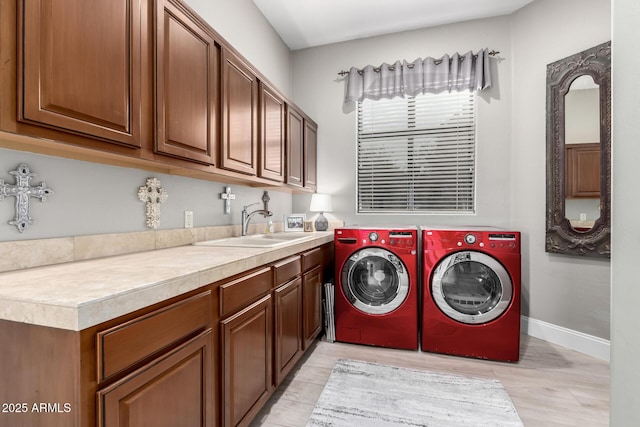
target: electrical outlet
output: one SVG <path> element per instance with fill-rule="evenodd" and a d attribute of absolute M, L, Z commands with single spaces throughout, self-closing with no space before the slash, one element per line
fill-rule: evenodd
<path fill-rule="evenodd" d="M 193 211 L 185 211 L 184 216 L 184 227 L 187 228 L 193 228 Z"/>
<path fill-rule="evenodd" d="M 585 213 L 580 213 L 580 220 L 583 221 L 587 220 L 587 214 Z"/>

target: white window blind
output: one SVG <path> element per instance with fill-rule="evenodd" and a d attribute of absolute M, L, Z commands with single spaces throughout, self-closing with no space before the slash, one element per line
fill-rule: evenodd
<path fill-rule="evenodd" d="M 373 100 L 364 100 L 358 103 L 358 140 L 357 207 L 359 213 L 447 213 L 474 213 L 475 145 L 475 92 L 458 92 L 420 95 L 413 97 Z"/>

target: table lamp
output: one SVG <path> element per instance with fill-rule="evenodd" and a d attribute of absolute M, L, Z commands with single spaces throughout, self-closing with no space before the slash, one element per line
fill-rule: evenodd
<path fill-rule="evenodd" d="M 332 205 L 331 196 L 327 194 L 314 193 L 311 199 L 310 208 L 309 208 L 311 212 L 319 212 L 319 215 L 316 220 L 314 224 L 316 231 L 327 231 L 328 227 L 328 220 L 324 217 L 323 212 L 332 212 Z"/>

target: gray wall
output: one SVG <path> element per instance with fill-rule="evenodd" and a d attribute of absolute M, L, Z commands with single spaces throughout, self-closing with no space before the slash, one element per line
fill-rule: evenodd
<path fill-rule="evenodd" d="M 508 17 L 503 17 L 351 41 L 294 52 L 294 95 L 297 103 L 319 123 L 318 149 L 318 191 L 333 194 L 334 216 L 350 224 L 394 223 L 399 224 L 451 224 L 509 226 L 510 158 L 511 145 L 509 128 L 511 88 L 510 22 Z M 439 57 L 446 53 L 476 51 L 484 47 L 499 50 L 501 59 L 492 61 L 494 87 L 478 96 L 477 133 L 477 210 L 475 215 L 446 216 L 442 215 L 401 215 L 387 216 L 355 213 L 356 149 L 356 116 L 353 105 L 343 105 L 344 80 L 337 75 L 338 71 L 354 66 L 358 67 L 403 59 L 412 61 L 416 58 L 428 56 Z M 294 209 L 306 206 L 306 197 L 294 197 Z"/>
<path fill-rule="evenodd" d="M 203 18 L 226 40 L 286 96 L 291 97 L 292 93 L 291 72 L 291 53 L 270 24 L 251 0 L 184 0 L 191 8 Z"/>
<path fill-rule="evenodd" d="M 334 194 L 334 217 L 345 220 L 347 224 L 373 224 L 377 223 L 483 225 L 501 226 L 523 231 L 523 315 L 539 320 L 605 339 L 609 339 L 609 262 L 553 256 L 544 252 L 545 220 L 545 121 L 546 64 L 610 39 L 610 2 L 606 0 L 537 0 L 514 15 L 467 22 L 295 51 L 293 59 L 293 90 L 296 101 L 319 122 L 318 191 Z M 438 57 L 446 53 L 476 51 L 485 47 L 501 52 L 492 62 L 494 86 L 478 98 L 477 139 L 477 209 L 474 215 L 363 215 L 355 213 L 356 119 L 352 106 L 343 106 L 344 81 L 335 74 L 342 69 L 427 56 Z M 308 204 L 308 196 L 294 196 L 293 209 L 304 209 Z"/>
<path fill-rule="evenodd" d="M 526 251 L 523 256 L 523 304 L 529 307 L 528 314 L 533 318 L 606 339 L 610 333 L 610 261 L 586 259 L 545 253 L 545 167 L 546 163 L 545 138 L 546 64 L 553 62 L 611 39 L 611 5 L 609 0 L 537 0 L 512 15 L 513 76 L 512 155 L 512 222 L 514 227 L 524 232 L 527 237 Z"/>
<path fill-rule="evenodd" d="M 137 199 L 137 190 L 150 177 L 157 177 L 168 192 L 169 198 L 161 207 L 161 229 L 181 228 L 184 224 L 184 210 L 194 211 L 194 226 L 239 224 L 242 205 L 260 201 L 263 190 L 246 186 L 230 185 L 237 198 L 232 205 L 231 215 L 223 215 L 223 202 L 218 198 L 226 184 L 160 174 L 133 169 L 102 165 L 11 150 L 0 149 L 0 178 L 11 185 L 15 182 L 14 177 L 8 173 L 24 162 L 37 174 L 32 181 L 32 186 L 44 181 L 56 192 L 45 202 L 31 200 L 31 215 L 37 223 L 22 234 L 15 227 L 7 224 L 15 215 L 15 198 L 10 197 L 0 201 L 0 241 L 22 240 L 94 234 L 146 231 L 144 204 Z M 285 94 L 291 94 L 291 53 L 251 0 L 217 0 L 213 2 L 201 0 L 187 0 L 188 4 Z M 283 213 L 291 213 L 291 193 L 270 191 L 272 209 L 275 221 L 281 221 Z M 261 216 L 251 222 L 265 222 Z"/>
<path fill-rule="evenodd" d="M 640 280 L 638 276 L 638 243 L 640 236 L 637 225 L 637 213 L 640 209 L 640 200 L 638 194 L 640 147 L 640 127 L 637 122 L 640 115 L 640 82 L 638 78 L 640 59 L 638 52 L 640 6 L 636 0 L 613 0 L 613 36 L 612 40 L 613 58 L 613 161 L 612 254 L 612 326 L 611 349 L 611 427 L 640 426 L 640 370 L 638 365 L 640 358 L 640 335 L 638 327 L 638 302 L 640 298 Z"/>

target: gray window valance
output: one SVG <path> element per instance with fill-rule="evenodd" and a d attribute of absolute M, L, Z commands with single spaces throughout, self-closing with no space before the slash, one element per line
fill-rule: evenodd
<path fill-rule="evenodd" d="M 484 49 L 475 54 L 470 51 L 463 55 L 456 53 L 451 56 L 446 55 L 439 59 L 428 57 L 424 59 L 419 58 L 410 63 L 406 61 L 397 61 L 391 65 L 384 63 L 377 67 L 369 65 L 362 70 L 352 67 L 347 74 L 346 81 L 347 85 L 345 97 L 345 102 L 371 99 L 392 98 L 398 96 L 413 96 L 424 93 L 435 93 L 468 90 L 472 91 L 483 90 L 491 87 L 491 75 L 488 49 Z"/>

